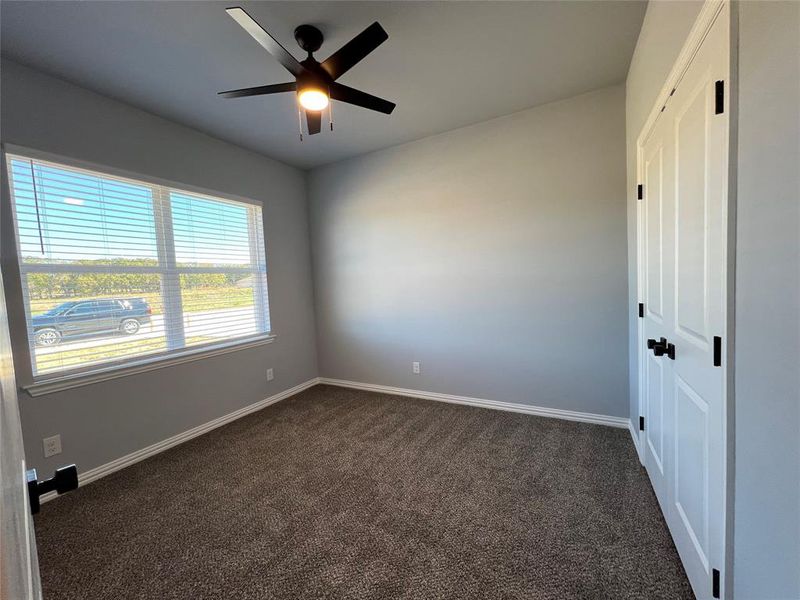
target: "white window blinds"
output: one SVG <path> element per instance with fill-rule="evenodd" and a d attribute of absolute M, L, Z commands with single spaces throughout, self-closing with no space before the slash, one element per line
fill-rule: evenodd
<path fill-rule="evenodd" d="M 258 205 L 217 198 L 15 155 L 6 156 L 18 238 L 19 259 L 34 379 L 76 371 L 94 370 L 172 354 L 190 348 L 219 345 L 263 336 L 270 331 L 262 210 Z"/>

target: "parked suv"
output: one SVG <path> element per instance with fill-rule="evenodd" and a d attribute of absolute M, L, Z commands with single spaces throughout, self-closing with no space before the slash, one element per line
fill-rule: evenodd
<path fill-rule="evenodd" d="M 33 316 L 32 323 L 35 344 L 39 346 L 50 346 L 58 343 L 65 337 L 110 332 L 120 332 L 130 335 L 137 333 L 142 325 L 150 322 L 152 309 L 143 298 L 113 299 L 103 298 L 66 302 L 42 314 Z"/>

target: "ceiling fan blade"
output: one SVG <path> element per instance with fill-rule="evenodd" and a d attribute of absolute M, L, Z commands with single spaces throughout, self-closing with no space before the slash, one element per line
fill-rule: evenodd
<path fill-rule="evenodd" d="M 297 59 L 292 55 L 245 11 L 240 7 L 226 8 L 226 12 L 243 28 L 263 47 L 271 54 L 290 72 L 297 77 L 307 72 Z"/>
<path fill-rule="evenodd" d="M 335 80 L 364 58 L 382 43 L 388 39 L 388 35 L 378 22 L 375 22 L 321 63 L 322 68 Z"/>
<path fill-rule="evenodd" d="M 306 110 L 306 116 L 308 131 L 309 135 L 320 133 L 321 129 L 321 123 L 322 111 L 314 111 Z"/>
<path fill-rule="evenodd" d="M 356 89 L 335 82 L 330 85 L 330 98 L 365 108 L 387 114 L 391 114 L 396 106 L 396 104 Z"/>
<path fill-rule="evenodd" d="M 262 95 L 286 92 L 295 91 L 297 86 L 296 82 L 288 82 L 286 83 L 276 84 L 254 87 L 218 92 L 218 95 L 228 98 L 235 98 Z"/>

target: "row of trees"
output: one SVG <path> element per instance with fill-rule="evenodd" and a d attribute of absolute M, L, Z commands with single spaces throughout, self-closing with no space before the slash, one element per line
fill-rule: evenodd
<path fill-rule="evenodd" d="M 161 278 L 159 273 L 140 272 L 136 273 L 109 273 L 105 272 L 79 273 L 50 273 L 32 272 L 27 274 L 29 294 L 31 299 L 46 299 L 118 295 L 127 295 L 160 292 Z M 181 289 L 214 288 L 237 286 L 246 286 L 249 279 L 238 273 L 194 273 L 181 275 Z M 115 259 L 99 263 L 107 267 L 109 263 L 121 266 L 156 266 L 155 261 L 139 259 Z M 99 264 L 94 261 L 77 261 L 72 264 Z"/>

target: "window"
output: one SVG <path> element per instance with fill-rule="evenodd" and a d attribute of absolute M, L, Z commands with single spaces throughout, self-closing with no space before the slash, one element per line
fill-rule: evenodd
<path fill-rule="evenodd" d="M 203 195 L 15 155 L 6 156 L 17 235 L 20 268 L 33 375 L 35 382 L 70 373 L 106 369 L 179 353 L 266 337 L 270 331 L 262 211 L 259 205 Z"/>

